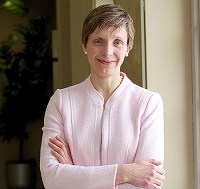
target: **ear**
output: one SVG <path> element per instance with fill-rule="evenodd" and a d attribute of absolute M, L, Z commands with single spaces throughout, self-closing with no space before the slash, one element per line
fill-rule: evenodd
<path fill-rule="evenodd" d="M 87 54 L 87 49 L 82 42 L 82 48 L 84 53 Z"/>
<path fill-rule="evenodd" d="M 128 49 L 125 56 L 128 57 L 129 51 Z"/>

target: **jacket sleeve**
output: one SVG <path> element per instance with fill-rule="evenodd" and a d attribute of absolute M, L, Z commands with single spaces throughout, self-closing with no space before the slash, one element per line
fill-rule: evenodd
<path fill-rule="evenodd" d="M 45 114 L 43 132 L 41 147 L 40 158 L 40 169 L 43 182 L 46 189 L 100 189 L 104 188 L 109 189 L 115 189 L 115 179 L 116 175 L 117 165 L 97 166 L 91 166 L 87 167 L 76 165 L 60 164 L 55 157 L 51 154 L 51 150 L 48 145 L 49 139 L 59 135 L 59 136 L 64 137 L 64 133 L 62 115 L 61 111 L 62 101 L 61 94 L 60 90 L 57 90 L 50 100 L 47 107 Z"/>
<path fill-rule="evenodd" d="M 140 131 L 140 136 L 137 153 L 136 154 L 135 161 L 153 159 L 164 162 L 164 115 L 163 102 L 161 96 L 157 93 L 153 93 L 150 98 L 145 99 L 140 102 L 143 103 L 142 107 L 147 107 L 142 110 L 138 110 L 140 111 L 141 120 Z"/>

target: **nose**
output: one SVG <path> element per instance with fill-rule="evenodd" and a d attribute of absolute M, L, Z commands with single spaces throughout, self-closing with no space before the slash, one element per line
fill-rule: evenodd
<path fill-rule="evenodd" d="M 102 48 L 102 55 L 106 57 L 108 57 L 112 55 L 113 55 L 114 49 L 113 45 L 110 43 L 105 43 L 103 47 Z"/>

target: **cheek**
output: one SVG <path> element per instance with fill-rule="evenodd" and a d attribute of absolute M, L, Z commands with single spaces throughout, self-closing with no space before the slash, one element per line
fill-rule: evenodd
<path fill-rule="evenodd" d="M 126 54 L 126 52 L 122 51 L 124 52 L 119 52 L 116 54 L 119 59 L 122 60 L 125 58 Z"/>
<path fill-rule="evenodd" d="M 87 52 L 89 57 L 92 58 L 96 56 L 99 52 L 96 48 L 90 48 L 90 50 L 89 48 Z"/>

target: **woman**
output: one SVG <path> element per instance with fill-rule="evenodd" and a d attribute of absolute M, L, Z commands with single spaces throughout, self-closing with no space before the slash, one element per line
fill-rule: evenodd
<path fill-rule="evenodd" d="M 43 134 L 41 148 L 41 172 L 43 181 L 46 189 L 100 189 L 151 188 L 160 189 L 163 183 L 165 176 L 162 168 L 164 152 L 164 142 L 163 105 L 162 100 L 159 94 L 150 91 L 142 88 L 132 83 L 125 74 L 120 69 L 125 57 L 127 56 L 133 45 L 134 32 L 132 20 L 128 13 L 119 6 L 111 4 L 99 6 L 90 12 L 83 25 L 82 36 L 82 47 L 84 52 L 87 56 L 91 70 L 91 74 L 86 80 L 79 84 L 63 89 L 58 89 L 51 98 L 47 107 L 44 121 Z"/>

